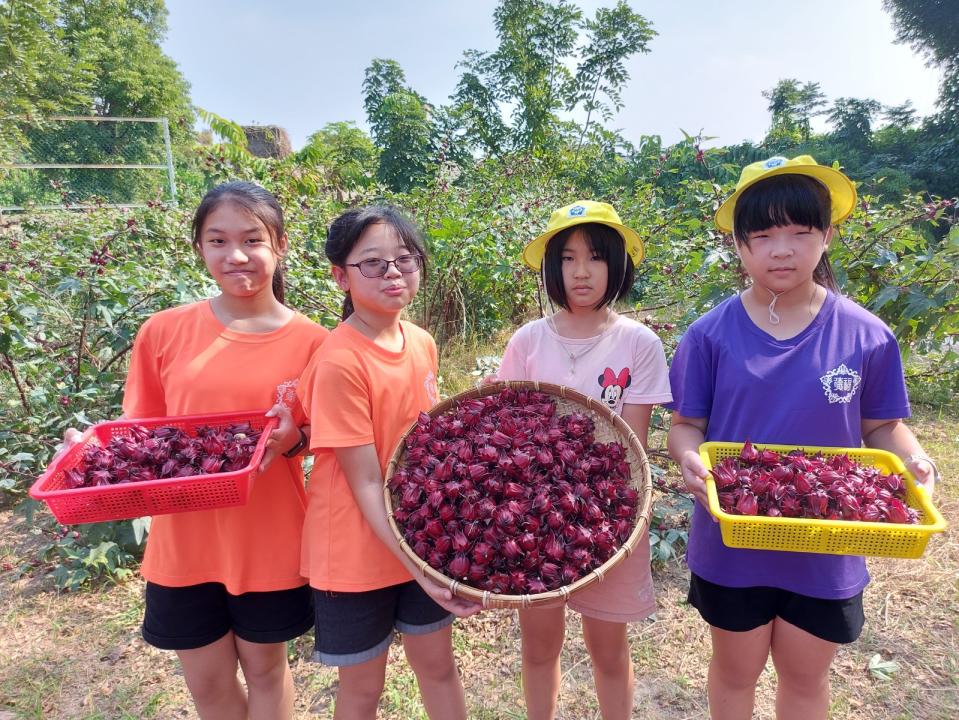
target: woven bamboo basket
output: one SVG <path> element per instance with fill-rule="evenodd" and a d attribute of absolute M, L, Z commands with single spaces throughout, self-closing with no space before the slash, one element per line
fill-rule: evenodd
<path fill-rule="evenodd" d="M 444 401 L 433 407 L 428 414 L 435 417 L 451 409 L 458 402 L 497 394 L 506 388 L 537 391 L 549 394 L 556 403 L 558 415 L 580 412 L 591 417 L 595 424 L 594 437 L 597 442 L 618 442 L 624 446 L 631 471 L 631 484 L 640 494 L 634 528 L 627 540 L 606 562 L 573 583 L 545 593 L 529 594 L 501 594 L 475 588 L 440 573 L 415 554 L 405 539 L 393 515 L 396 504 L 388 482 L 396 470 L 403 466 L 406 449 L 406 439 L 415 426 L 415 422 L 407 429 L 392 456 L 387 467 L 384 495 L 390 527 L 405 554 L 412 560 L 423 574 L 448 589 L 456 596 L 479 603 L 485 608 L 530 608 L 549 605 L 566 600 L 573 594 L 603 579 L 616 566 L 632 553 L 640 541 L 646 542 L 644 535 L 648 528 L 652 502 L 652 486 L 648 459 L 637 436 L 620 416 L 601 403 L 570 388 L 554 384 L 530 381 L 503 381 L 468 390 Z"/>

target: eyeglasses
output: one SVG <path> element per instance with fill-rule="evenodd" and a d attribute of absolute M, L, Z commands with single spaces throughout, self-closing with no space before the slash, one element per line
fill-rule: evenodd
<path fill-rule="evenodd" d="M 388 260 L 377 258 L 370 258 L 357 263 L 346 263 L 347 267 L 357 267 L 363 276 L 369 278 L 378 278 L 384 276 L 387 272 L 390 264 L 393 264 L 400 273 L 409 274 L 418 271 L 422 266 L 423 258 L 417 254 L 409 254 L 398 257 L 394 260 Z"/>

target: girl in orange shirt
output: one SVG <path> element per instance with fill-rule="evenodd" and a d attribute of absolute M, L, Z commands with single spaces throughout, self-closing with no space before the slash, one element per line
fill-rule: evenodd
<path fill-rule="evenodd" d="M 285 644 L 309 629 L 313 622 L 311 591 L 299 571 L 300 544 L 306 501 L 301 463 L 295 456 L 306 446 L 305 419 L 296 399 L 295 385 L 309 358 L 330 333 L 283 304 L 283 283 L 280 262 L 288 247 L 281 209 L 273 195 L 249 182 L 230 182 L 211 190 L 200 203 L 193 221 L 193 246 L 221 290 L 214 298 L 159 312 L 145 322 L 135 341 L 122 405 L 126 418 L 193 415 L 269 408 L 282 421 L 269 439 L 266 457 L 245 506 L 156 516 L 153 520 L 141 572 L 147 581 L 143 638 L 153 646 L 177 651 L 199 718 L 259 719 L 292 718 L 293 688 Z M 237 666 L 241 666 L 248 690 L 238 682 Z"/>
<path fill-rule="evenodd" d="M 325 248 L 335 281 L 347 294 L 342 322 L 311 361 L 298 388 L 312 423 L 310 447 L 317 455 L 309 486 L 309 503 L 304 531 L 301 571 L 313 586 L 316 611 L 316 660 L 340 668 L 335 719 L 374 718 L 384 683 L 387 653 L 395 631 L 401 631 L 406 655 L 416 675 L 426 711 L 431 718 L 466 719 L 465 702 L 451 647 L 452 614 L 467 615 L 480 608 L 456 598 L 423 576 L 402 552 L 387 523 L 383 494 L 384 471 L 392 452 L 416 416 L 437 402 L 437 349 L 430 334 L 399 317 L 417 292 L 426 257 L 415 227 L 392 207 L 371 207 L 347 211 L 331 224 Z"/>

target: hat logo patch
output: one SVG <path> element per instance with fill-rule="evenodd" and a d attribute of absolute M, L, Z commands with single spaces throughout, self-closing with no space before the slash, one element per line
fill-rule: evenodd
<path fill-rule="evenodd" d="M 569 209 L 568 213 L 569 217 L 579 217 L 585 215 L 586 211 L 585 207 L 581 205 L 575 205 Z"/>
<path fill-rule="evenodd" d="M 776 156 L 767 160 L 764 164 L 765 169 L 771 169 L 783 166 L 786 162 L 786 158 L 780 156 Z"/>

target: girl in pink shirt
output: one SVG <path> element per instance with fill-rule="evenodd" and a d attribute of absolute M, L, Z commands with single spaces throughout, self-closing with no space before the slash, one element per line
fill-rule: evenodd
<path fill-rule="evenodd" d="M 536 380 L 564 385 L 601 401 L 624 418 L 645 446 L 652 406 L 671 401 L 665 356 L 659 339 L 649 328 L 614 312 L 611 305 L 628 293 L 633 283 L 635 266 L 645 256 L 642 242 L 635 232 L 622 224 L 616 211 L 606 203 L 579 201 L 552 212 L 546 232 L 528 244 L 523 253 L 524 262 L 541 274 L 549 299 L 561 309 L 549 316 L 524 325 L 510 339 L 497 375 L 500 380 Z M 569 606 L 581 614 L 585 643 L 590 654 L 599 704 L 604 720 L 631 716 L 634 679 L 626 635 L 627 623 L 646 619 L 656 608 L 651 576 L 648 538 L 644 534 L 635 551 L 600 582 L 576 594 L 569 601 Z M 555 717 L 560 682 L 560 656 L 565 634 L 565 605 L 520 611 L 524 695 L 530 720 Z"/>

